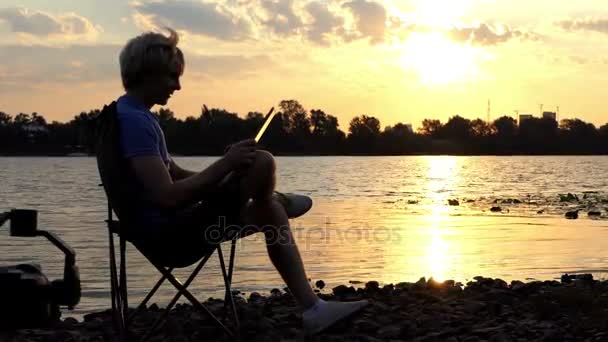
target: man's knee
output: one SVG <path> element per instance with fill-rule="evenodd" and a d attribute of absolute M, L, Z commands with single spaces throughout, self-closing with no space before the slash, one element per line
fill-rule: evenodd
<path fill-rule="evenodd" d="M 251 192 L 252 197 L 257 198 L 266 197 L 272 194 L 275 186 L 275 175 L 276 165 L 273 156 L 269 152 L 262 150 L 258 150 L 254 161 L 246 178 L 246 183 Z"/>
<path fill-rule="evenodd" d="M 264 150 L 257 150 L 256 153 L 255 160 L 253 166 L 254 172 L 261 177 L 265 177 L 274 176 L 275 171 L 276 167 L 273 155 L 269 152 Z"/>

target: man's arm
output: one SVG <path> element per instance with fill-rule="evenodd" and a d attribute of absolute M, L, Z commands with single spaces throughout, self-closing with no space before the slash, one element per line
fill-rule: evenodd
<path fill-rule="evenodd" d="M 224 177 L 232 171 L 250 166 L 255 158 L 255 140 L 246 140 L 233 145 L 226 155 L 218 160 L 202 171 L 185 178 L 174 180 L 159 156 L 143 156 L 130 158 L 130 162 L 136 177 L 140 181 L 151 200 L 160 207 L 167 209 L 174 209 L 182 207 L 194 202 L 208 193 L 212 192 Z"/>
<path fill-rule="evenodd" d="M 220 180 L 224 178 L 230 171 L 230 167 L 225 161 L 221 159 L 204 170 L 189 177 L 178 180 L 174 180 L 160 157 L 156 156 L 143 156 L 131 158 L 131 164 L 136 177 L 143 185 L 147 194 L 154 203 L 162 208 L 169 209 L 173 209 L 185 206 L 189 204 L 206 193 L 212 191 Z"/>
<path fill-rule="evenodd" d="M 171 160 L 169 170 L 171 177 L 174 181 L 179 180 L 181 180 L 195 175 L 197 173 L 196 172 L 185 169 L 181 167 L 171 158 Z"/>

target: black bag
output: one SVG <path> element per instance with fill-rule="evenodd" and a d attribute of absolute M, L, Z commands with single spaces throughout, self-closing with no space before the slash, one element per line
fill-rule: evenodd
<path fill-rule="evenodd" d="M 116 101 L 108 105 L 105 105 L 96 120 L 95 146 L 98 169 L 106 195 L 114 211 L 122 222 L 131 222 L 130 217 L 133 211 L 133 204 L 139 200 L 139 196 L 129 191 L 130 187 L 128 182 L 134 182 L 135 178 L 132 170 L 129 166 L 126 159 L 122 157 L 122 149 L 120 143 L 120 127 L 118 117 Z"/>

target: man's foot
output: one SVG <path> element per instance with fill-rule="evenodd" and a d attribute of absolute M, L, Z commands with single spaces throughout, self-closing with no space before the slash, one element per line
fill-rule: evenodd
<path fill-rule="evenodd" d="M 282 193 L 274 191 L 273 197 L 281 203 L 285 209 L 286 213 L 289 218 L 295 218 L 301 216 L 310 210 L 313 204 L 312 199 L 308 196 L 290 193 Z"/>
<path fill-rule="evenodd" d="M 363 300 L 352 302 L 327 302 L 320 299 L 314 306 L 303 313 L 303 326 L 305 331 L 308 335 L 312 335 L 322 331 L 341 320 L 346 318 L 359 311 L 369 304 L 368 300 Z"/>

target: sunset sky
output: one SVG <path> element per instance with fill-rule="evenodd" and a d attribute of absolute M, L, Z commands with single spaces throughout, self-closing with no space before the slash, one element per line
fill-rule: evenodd
<path fill-rule="evenodd" d="M 504 114 L 514 115 L 514 110 L 539 115 L 540 103 L 553 112 L 559 105 L 561 118 L 577 117 L 600 126 L 608 122 L 608 5 L 605 0 L 556 1 L 542 0 L 333 0 L 317 1 L 283 0 L 243 0 L 201 1 L 159 0 L 153 1 L 93 0 L 3 0 L 0 4 L 0 110 L 10 114 L 38 112 L 50 120 L 67 121 L 81 111 L 97 108 L 122 94 L 117 54 L 128 39 L 144 31 L 159 30 L 168 25 L 181 33 L 180 47 L 185 51 L 187 65 L 180 92 L 173 96 L 168 106 L 180 117 L 199 115 L 202 104 L 244 114 L 250 111 L 265 112 L 283 99 L 297 99 L 307 109 L 320 109 L 338 117 L 344 131 L 353 116 L 363 114 L 376 116 L 384 126 L 402 122 L 418 127 L 423 118 L 447 119 L 456 114 L 469 118 L 486 118 L 487 102 L 491 99 L 492 119 Z"/>

